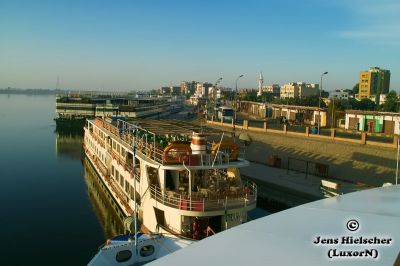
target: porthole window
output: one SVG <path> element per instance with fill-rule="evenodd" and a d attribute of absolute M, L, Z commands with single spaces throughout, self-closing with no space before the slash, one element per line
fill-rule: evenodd
<path fill-rule="evenodd" d="M 153 245 L 146 245 L 148 246 L 143 246 L 140 250 L 140 255 L 143 257 L 151 256 L 154 252 L 155 250 Z"/>
<path fill-rule="evenodd" d="M 132 252 L 129 250 L 121 250 L 123 251 L 119 251 L 116 256 L 116 261 L 119 262 L 125 262 L 129 260 L 132 256 Z"/>

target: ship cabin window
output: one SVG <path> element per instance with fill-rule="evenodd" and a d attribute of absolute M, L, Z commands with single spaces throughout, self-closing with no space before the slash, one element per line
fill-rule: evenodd
<path fill-rule="evenodd" d="M 170 170 L 166 170 L 165 174 L 166 180 L 165 185 L 166 183 L 166 189 L 170 191 L 173 191 L 178 189 L 178 175 L 176 171 Z"/>
<path fill-rule="evenodd" d="M 178 190 L 182 192 L 183 191 L 184 191 L 188 192 L 189 184 L 189 175 L 188 171 L 184 170 L 178 172 Z"/>
<path fill-rule="evenodd" d="M 135 158 L 135 161 L 136 173 L 139 178 L 138 177 L 140 183 L 140 175 L 141 177 L 140 170 L 141 166 L 140 161 L 139 159 Z"/>
<path fill-rule="evenodd" d="M 120 176 L 120 182 L 119 182 L 121 187 L 124 188 L 124 178 L 122 174 Z"/>
<path fill-rule="evenodd" d="M 129 260 L 132 256 L 132 252 L 129 250 L 121 250 L 123 251 L 119 251 L 116 256 L 116 261 L 119 262 L 125 262 Z"/>
<path fill-rule="evenodd" d="M 129 152 L 126 152 L 126 164 L 131 167 L 133 167 L 133 154 Z"/>
<path fill-rule="evenodd" d="M 139 206 L 141 203 L 141 198 L 139 193 L 137 192 L 135 193 L 136 195 L 135 195 L 134 196 L 134 192 L 135 190 L 133 186 L 130 186 L 130 197 L 133 201 L 135 198 L 135 196 L 136 196 L 136 202 Z"/>
<path fill-rule="evenodd" d="M 153 245 L 145 245 L 147 246 L 143 246 L 140 250 L 140 254 L 142 257 L 146 257 L 150 256 L 154 254 L 155 249 Z"/>
<path fill-rule="evenodd" d="M 159 182 L 158 169 L 153 167 L 147 166 L 147 171 L 149 182 L 151 186 L 155 186 L 159 188 L 160 187 Z"/>
<path fill-rule="evenodd" d="M 130 186 L 128 181 L 126 179 L 125 182 L 125 192 L 129 194 L 130 190 Z"/>
<path fill-rule="evenodd" d="M 118 183 L 119 181 L 119 172 L 120 171 L 116 170 L 115 178 Z"/>

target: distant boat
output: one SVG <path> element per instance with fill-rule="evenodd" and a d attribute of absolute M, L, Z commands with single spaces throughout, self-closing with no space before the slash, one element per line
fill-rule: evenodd
<path fill-rule="evenodd" d="M 64 127 L 83 127 L 85 119 L 92 119 L 96 117 L 114 117 L 137 118 L 160 118 L 182 110 L 185 98 L 180 96 L 137 95 L 123 94 L 104 94 L 77 93 L 73 94 L 62 94 L 56 96 L 56 113 L 57 115 L 55 119 L 57 126 Z"/>

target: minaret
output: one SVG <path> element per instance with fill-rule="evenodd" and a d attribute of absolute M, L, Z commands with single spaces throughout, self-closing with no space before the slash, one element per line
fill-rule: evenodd
<path fill-rule="evenodd" d="M 258 91 L 257 96 L 261 96 L 262 94 L 263 80 L 263 76 L 261 71 L 260 74 L 258 86 Z"/>

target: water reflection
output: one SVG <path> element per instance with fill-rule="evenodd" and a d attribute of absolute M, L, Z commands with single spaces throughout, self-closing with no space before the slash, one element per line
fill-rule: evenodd
<path fill-rule="evenodd" d="M 83 146 L 83 134 L 82 130 L 65 129 L 57 127 L 55 131 L 56 137 L 56 142 L 55 147 L 57 156 L 63 157 L 76 160 L 81 160 L 83 153 L 82 144 Z"/>
<path fill-rule="evenodd" d="M 57 127 L 55 131 L 56 137 L 56 145 L 55 145 L 57 157 L 75 160 L 81 160 L 83 165 L 83 178 L 86 184 L 88 194 L 92 207 L 103 230 L 104 236 L 105 239 L 124 233 L 123 221 L 124 217 L 123 213 L 118 206 L 90 163 L 86 158 L 83 152 L 83 133 L 81 129 L 76 129 Z"/>
<path fill-rule="evenodd" d="M 103 229 L 104 235 L 106 239 L 124 233 L 124 229 L 123 224 L 124 215 L 100 178 L 96 173 L 94 169 L 85 156 L 82 162 L 83 162 L 84 174 L 84 179 L 88 190 L 88 194 L 94 210 L 99 221 Z"/>

